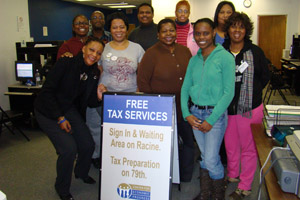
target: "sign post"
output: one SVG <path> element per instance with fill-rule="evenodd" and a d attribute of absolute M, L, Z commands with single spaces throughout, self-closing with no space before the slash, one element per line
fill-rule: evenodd
<path fill-rule="evenodd" d="M 146 200 L 165 200 L 170 199 L 172 175 L 173 153 L 173 147 L 175 120 L 175 97 L 170 95 L 144 95 L 114 94 L 105 94 L 103 99 L 103 118 L 102 147 L 100 183 L 100 194 L 99 196 L 101 200 L 135 199 Z"/>

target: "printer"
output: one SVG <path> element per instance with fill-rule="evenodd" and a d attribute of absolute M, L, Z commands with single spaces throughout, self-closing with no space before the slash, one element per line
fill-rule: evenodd
<path fill-rule="evenodd" d="M 290 150 L 277 149 L 272 152 L 271 157 L 272 162 L 276 161 L 273 166 L 274 171 L 276 175 L 278 182 L 281 188 L 284 192 L 293 193 L 297 195 L 300 199 L 300 130 L 295 130 L 293 134 L 292 135 L 288 135 L 285 137 L 287 144 L 290 148 Z M 281 158 L 285 158 L 286 159 L 281 159 Z"/>

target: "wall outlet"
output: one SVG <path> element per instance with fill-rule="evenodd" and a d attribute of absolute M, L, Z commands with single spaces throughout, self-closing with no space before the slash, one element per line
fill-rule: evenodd
<path fill-rule="evenodd" d="M 47 26 L 43 26 L 43 36 L 48 36 L 48 30 Z"/>

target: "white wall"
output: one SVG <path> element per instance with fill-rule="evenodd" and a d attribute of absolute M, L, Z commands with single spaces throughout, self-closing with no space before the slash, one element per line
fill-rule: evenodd
<path fill-rule="evenodd" d="M 286 48 L 289 48 L 292 42 L 292 35 L 296 33 L 300 33 L 300 28 L 299 24 L 300 20 L 300 0 L 252 0 L 252 6 L 249 8 L 245 8 L 243 5 L 243 0 L 231 0 L 234 4 L 237 11 L 241 11 L 247 13 L 254 23 L 254 32 L 252 38 L 253 42 L 257 44 L 257 34 L 258 32 L 257 27 L 258 15 L 287 15 L 287 23 L 286 44 Z M 200 18 L 207 17 L 213 19 L 216 7 L 220 0 L 189 0 L 191 6 L 191 10 L 190 21 L 194 22 L 195 21 Z M 178 0 L 152 0 L 152 4 L 154 8 L 155 12 L 154 21 L 157 23 L 166 16 L 175 16 L 175 7 Z"/>
<path fill-rule="evenodd" d="M 15 42 L 19 42 L 23 40 L 29 41 L 29 29 L 28 6 L 28 0 L 0 0 L 0 24 L 3 26 L 0 30 L 1 41 L 0 54 L 0 105 L 5 109 L 9 109 L 9 103 L 8 96 L 3 95 L 7 90 L 7 86 L 16 82 L 15 77 L 14 62 L 16 59 L 16 53 Z M 17 25 L 18 17 L 23 17 L 23 23 L 19 23 L 19 28 Z"/>
<path fill-rule="evenodd" d="M 176 0 L 152 0 L 152 5 L 154 9 L 154 22 L 157 23 L 162 19 L 166 17 L 175 16 L 175 8 L 178 1 Z"/>

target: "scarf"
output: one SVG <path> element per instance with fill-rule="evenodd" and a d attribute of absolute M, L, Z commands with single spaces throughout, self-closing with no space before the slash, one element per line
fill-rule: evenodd
<path fill-rule="evenodd" d="M 188 24 L 189 22 L 189 18 L 188 20 L 184 22 L 180 22 L 176 19 L 175 18 L 175 23 L 180 26 L 183 26 Z"/>
<path fill-rule="evenodd" d="M 249 50 L 245 52 L 244 51 L 243 56 L 244 62 L 247 62 L 248 66 L 249 65 L 243 74 L 243 82 L 241 85 L 240 94 L 238 103 L 237 114 L 239 114 L 243 116 L 244 117 L 251 118 L 252 116 L 252 111 L 251 113 L 252 108 L 253 88 L 254 67 L 253 63 L 253 55 L 251 50 Z"/>

